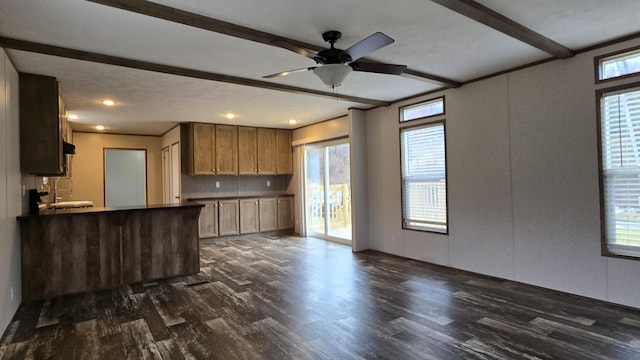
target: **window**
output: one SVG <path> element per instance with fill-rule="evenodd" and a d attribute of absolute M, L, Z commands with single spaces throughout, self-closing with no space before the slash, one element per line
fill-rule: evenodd
<path fill-rule="evenodd" d="M 445 127 L 444 122 L 438 122 L 416 127 L 405 128 L 401 130 L 402 185 L 403 228 L 443 233 L 447 233 L 447 193 L 446 170 L 445 141 Z"/>
<path fill-rule="evenodd" d="M 640 256 L 640 86 L 600 93 L 600 119 L 601 193 L 604 201 L 603 205 L 604 225 L 603 234 L 604 244 L 608 253 L 631 256 Z"/>
<path fill-rule="evenodd" d="M 400 118 L 400 122 L 403 122 L 413 120 L 444 114 L 444 98 L 441 97 L 436 99 L 405 107 L 401 108 Z"/>
<path fill-rule="evenodd" d="M 627 51 L 613 55 L 606 55 L 602 57 L 596 58 L 599 71 L 598 75 L 598 79 L 602 81 L 626 76 L 638 73 L 640 73 L 640 49 L 636 49 L 631 51 Z"/>

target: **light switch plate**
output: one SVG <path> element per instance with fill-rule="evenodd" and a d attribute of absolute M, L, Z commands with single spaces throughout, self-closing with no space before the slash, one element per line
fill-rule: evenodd
<path fill-rule="evenodd" d="M 267 187 L 270 187 L 270 180 L 267 180 L 266 183 Z"/>
<path fill-rule="evenodd" d="M 216 188 L 220 188 L 220 182 L 218 181 L 217 180 L 215 184 Z"/>

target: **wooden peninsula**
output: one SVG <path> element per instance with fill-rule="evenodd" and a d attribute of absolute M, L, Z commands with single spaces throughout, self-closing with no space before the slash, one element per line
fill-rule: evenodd
<path fill-rule="evenodd" d="M 203 205 L 195 203 L 156 205 L 127 208 L 92 208 L 53 210 L 45 210 L 36 215 L 27 215 L 18 217 L 21 232 L 22 290 L 24 300 L 29 301 L 76 293 L 112 288 L 124 285 L 199 272 L 198 216 Z"/>

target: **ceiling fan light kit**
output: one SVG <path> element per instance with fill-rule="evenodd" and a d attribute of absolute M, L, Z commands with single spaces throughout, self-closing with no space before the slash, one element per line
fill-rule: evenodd
<path fill-rule="evenodd" d="M 394 40 L 382 32 L 377 32 L 364 39 L 345 50 L 339 49 L 334 47 L 335 42 L 341 38 L 341 32 L 333 30 L 322 33 L 323 39 L 330 44 L 330 48 L 319 52 L 316 54 L 285 41 L 280 40 L 272 43 L 275 45 L 291 51 L 305 57 L 313 59 L 319 66 L 291 70 L 269 75 L 263 76 L 263 78 L 270 78 L 286 76 L 295 72 L 308 71 L 312 70 L 316 76 L 320 78 L 323 83 L 332 88 L 339 87 L 351 71 L 355 71 L 386 74 L 399 75 L 406 69 L 406 65 L 398 65 L 369 62 L 357 62 L 357 60 L 373 52 L 394 42 Z"/>
<path fill-rule="evenodd" d="M 347 76 L 353 69 L 349 65 L 345 64 L 325 64 L 327 65 L 320 66 L 313 69 L 313 73 L 320 78 L 323 83 L 332 88 L 340 86 Z"/>

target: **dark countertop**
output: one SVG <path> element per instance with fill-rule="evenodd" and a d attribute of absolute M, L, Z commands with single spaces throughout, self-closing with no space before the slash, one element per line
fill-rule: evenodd
<path fill-rule="evenodd" d="M 140 210 L 146 210 L 170 208 L 202 207 L 205 205 L 195 202 L 182 202 L 178 204 L 152 204 L 139 206 L 125 207 L 94 207 L 74 208 L 41 210 L 38 214 L 30 214 L 19 216 L 16 218 L 18 219 L 56 215 L 69 215 L 82 214 L 99 213 L 116 212 Z"/>
<path fill-rule="evenodd" d="M 231 196 L 211 196 L 195 197 L 187 198 L 187 201 L 194 203 L 201 201 L 209 201 L 224 200 L 247 199 L 258 199 L 273 198 L 277 198 L 294 197 L 294 194 L 264 194 L 262 195 L 243 195 L 237 196 L 239 195 Z"/>

